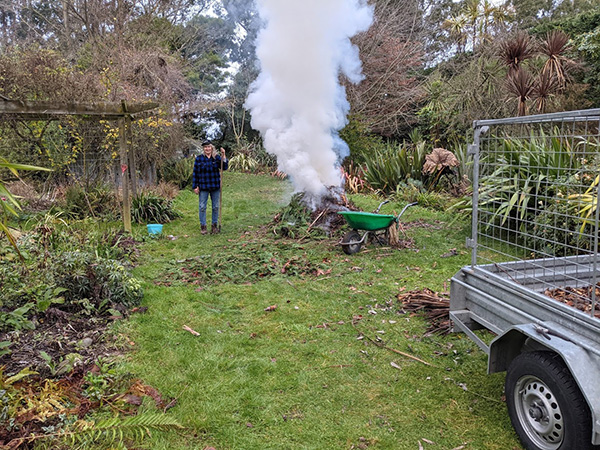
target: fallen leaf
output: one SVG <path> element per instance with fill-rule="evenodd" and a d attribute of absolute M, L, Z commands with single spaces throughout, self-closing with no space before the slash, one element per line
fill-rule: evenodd
<path fill-rule="evenodd" d="M 399 365 L 392 361 L 392 362 L 389 364 L 393 367 L 399 370 L 401 370 L 401 367 Z"/>
<path fill-rule="evenodd" d="M 187 331 L 196 336 L 198 336 L 201 334 L 196 331 L 192 329 L 186 325 L 185 324 L 182 328 Z"/>
<path fill-rule="evenodd" d="M 271 305 L 264 309 L 264 311 L 273 311 L 277 309 L 277 305 Z"/>
<path fill-rule="evenodd" d="M 128 394 L 123 397 L 123 400 L 127 403 L 133 405 L 140 406 L 142 403 L 142 398 L 139 396 Z"/>

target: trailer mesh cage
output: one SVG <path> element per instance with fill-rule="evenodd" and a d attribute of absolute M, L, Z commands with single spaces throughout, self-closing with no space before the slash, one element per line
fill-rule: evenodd
<path fill-rule="evenodd" d="M 471 149 L 474 159 L 473 234 L 469 244 L 472 248 L 472 266 L 476 265 L 599 318 L 600 311 L 597 305 L 600 294 L 598 287 L 598 241 L 600 210 L 598 203 L 600 184 L 600 109 L 505 119 L 477 121 L 474 125 L 474 143 Z"/>

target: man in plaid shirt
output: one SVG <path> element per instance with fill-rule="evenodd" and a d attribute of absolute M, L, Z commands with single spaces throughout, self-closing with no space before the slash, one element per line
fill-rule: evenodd
<path fill-rule="evenodd" d="M 195 193 L 199 195 L 199 217 L 202 235 L 207 233 L 206 214 L 208 199 L 210 195 L 212 206 L 212 222 L 211 233 L 215 234 L 220 231 L 218 222 L 220 203 L 221 175 L 220 170 L 228 170 L 228 161 L 225 154 L 225 150 L 221 148 L 221 154 L 219 155 L 210 141 L 206 141 L 202 143 L 203 153 L 196 157 L 193 172 L 193 189 Z"/>

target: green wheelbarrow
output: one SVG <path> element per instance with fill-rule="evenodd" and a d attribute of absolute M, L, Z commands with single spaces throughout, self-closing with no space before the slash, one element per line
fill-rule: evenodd
<path fill-rule="evenodd" d="M 339 243 L 346 254 L 353 254 L 358 252 L 363 244 L 367 242 L 369 238 L 385 245 L 387 239 L 386 234 L 388 229 L 394 222 L 399 223 L 399 219 L 408 208 L 417 204 L 416 202 L 407 204 L 397 216 L 393 215 L 386 215 L 378 213 L 381 207 L 390 201 L 386 200 L 379 205 L 375 213 L 351 211 L 342 211 L 337 213 L 344 216 L 348 224 L 352 229 L 343 236 Z M 362 237 L 359 231 L 364 231 Z"/>

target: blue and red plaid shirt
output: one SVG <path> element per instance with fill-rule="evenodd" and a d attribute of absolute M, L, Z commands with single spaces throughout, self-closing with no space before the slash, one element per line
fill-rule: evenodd
<path fill-rule="evenodd" d="M 193 173 L 193 189 L 198 188 L 202 191 L 212 191 L 220 189 L 220 178 L 221 156 L 217 154 L 214 158 L 209 158 L 202 154 L 195 158 Z M 226 158 L 223 162 L 223 170 L 228 170 L 228 161 Z"/>

